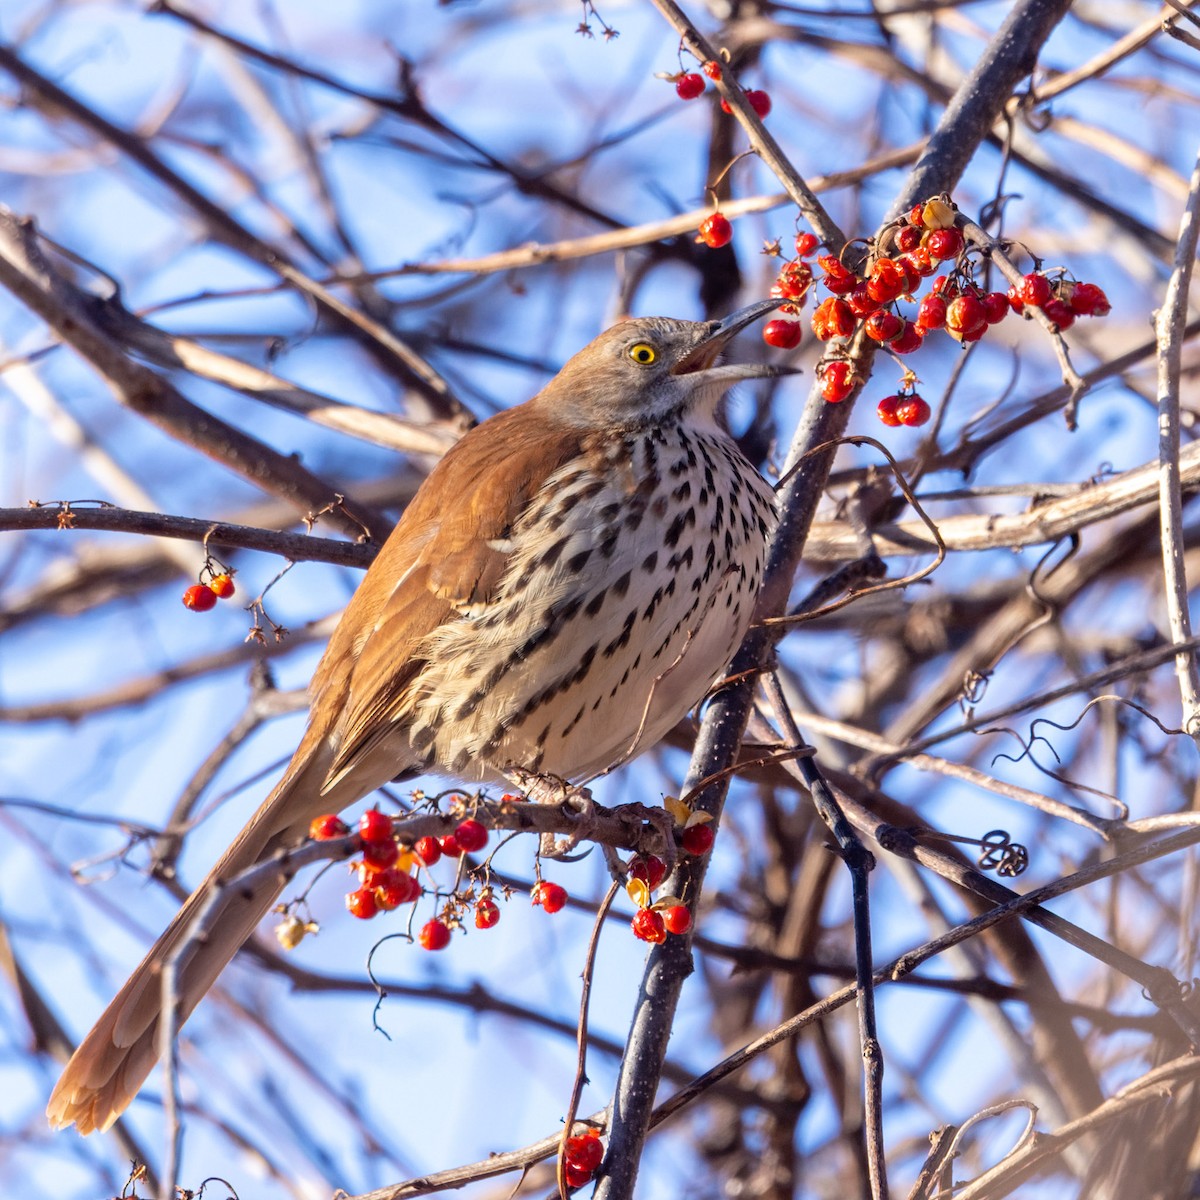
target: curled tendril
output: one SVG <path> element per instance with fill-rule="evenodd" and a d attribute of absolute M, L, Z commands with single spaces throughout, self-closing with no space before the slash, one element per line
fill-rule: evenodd
<path fill-rule="evenodd" d="M 1029 865 L 1029 856 L 1027 848 L 1022 844 L 1013 842 L 1006 831 L 998 829 L 985 833 L 979 842 L 981 850 L 976 862 L 980 870 L 995 870 L 998 875 L 1004 878 L 1013 878 L 1023 873 Z"/>
<path fill-rule="evenodd" d="M 976 861 L 979 870 L 994 871 L 1003 878 L 1013 878 L 1023 873 L 1029 865 L 1029 851 L 1024 845 L 1013 841 L 1007 831 L 1000 829 L 989 831 L 979 838 L 951 834 L 929 829 L 914 830 L 913 836 L 923 840 L 940 840 L 981 847 Z"/>
<path fill-rule="evenodd" d="M 970 671 L 965 675 L 959 702 L 962 709 L 967 712 L 972 709 L 982 701 L 991 678 L 991 672 L 980 672 Z"/>
<path fill-rule="evenodd" d="M 1200 987 L 1200 979 L 1180 980 L 1171 977 L 1164 981 L 1164 986 L 1160 989 L 1153 989 L 1149 987 L 1142 987 L 1141 992 L 1143 998 L 1157 1007 L 1161 1008 L 1164 1002 L 1187 1001 Z"/>

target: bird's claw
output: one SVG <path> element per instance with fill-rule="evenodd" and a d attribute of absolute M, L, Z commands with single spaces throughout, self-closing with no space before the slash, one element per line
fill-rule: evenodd
<path fill-rule="evenodd" d="M 560 840 L 552 831 L 541 834 L 538 854 L 544 858 L 563 859 L 572 852 L 589 829 L 596 805 L 589 789 L 575 786 L 560 778 L 515 771 L 512 777 L 531 802 L 539 804 L 555 805 L 571 816 L 579 827 Z"/>

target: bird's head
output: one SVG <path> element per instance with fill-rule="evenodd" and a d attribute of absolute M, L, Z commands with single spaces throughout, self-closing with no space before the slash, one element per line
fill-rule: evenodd
<path fill-rule="evenodd" d="M 724 347 L 739 331 L 779 306 L 775 300 L 754 303 L 719 321 L 697 322 L 659 317 L 632 318 L 616 323 L 571 358 L 542 394 L 543 401 L 554 406 L 556 418 L 627 428 L 658 424 L 689 412 L 714 413 L 727 389 L 738 380 L 773 377 L 790 373 L 790 369 L 762 363 L 717 363 Z"/>

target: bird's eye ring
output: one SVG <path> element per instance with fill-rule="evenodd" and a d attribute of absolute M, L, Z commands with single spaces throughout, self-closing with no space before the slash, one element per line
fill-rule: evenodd
<path fill-rule="evenodd" d="M 633 345 L 629 351 L 629 357 L 640 365 L 646 366 L 655 362 L 658 356 L 653 346 L 643 342 Z"/>

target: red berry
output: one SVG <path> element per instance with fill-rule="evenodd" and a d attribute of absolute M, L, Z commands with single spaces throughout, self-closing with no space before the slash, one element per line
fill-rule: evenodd
<path fill-rule="evenodd" d="M 897 229 L 895 239 L 897 249 L 903 253 L 914 250 L 921 244 L 922 231 L 910 224 Z"/>
<path fill-rule="evenodd" d="M 632 919 L 631 925 L 633 932 L 638 939 L 657 944 L 665 941 L 667 936 L 662 915 L 652 908 L 641 908 Z"/>
<path fill-rule="evenodd" d="M 536 906 L 540 906 L 548 913 L 556 913 L 564 907 L 568 898 L 568 892 L 558 884 L 543 881 L 536 884 L 531 893 L 531 901 Z"/>
<path fill-rule="evenodd" d="M 691 926 L 692 922 L 690 911 L 685 905 L 676 905 L 668 908 L 662 913 L 664 926 L 668 933 L 679 935 L 686 933 Z"/>
<path fill-rule="evenodd" d="M 909 212 L 907 218 L 911 225 L 920 228 L 924 228 L 924 214 L 925 204 L 922 202 L 913 206 Z"/>
<path fill-rule="evenodd" d="M 494 927 L 500 919 L 500 910 L 497 904 L 491 899 L 479 899 L 475 909 L 475 924 L 477 929 L 488 929 Z"/>
<path fill-rule="evenodd" d="M 449 944 L 451 936 L 449 928 L 441 920 L 433 919 L 425 924 L 419 932 L 418 937 L 419 944 L 426 950 L 435 951 L 442 950 Z"/>
<path fill-rule="evenodd" d="M 584 1186 L 592 1180 L 592 1172 L 567 1163 L 564 1169 L 564 1180 L 568 1190 L 574 1190 Z"/>
<path fill-rule="evenodd" d="M 1061 331 L 1069 328 L 1075 322 L 1075 315 L 1068 303 L 1062 300 L 1055 298 L 1046 302 L 1042 307 L 1045 316 Z"/>
<path fill-rule="evenodd" d="M 714 81 L 721 79 L 722 75 L 722 70 L 720 64 L 714 60 L 708 60 L 702 64 L 701 70 L 710 79 Z"/>
<path fill-rule="evenodd" d="M 392 842 L 393 830 L 391 819 L 385 814 L 376 809 L 369 809 L 360 816 L 359 823 L 359 833 L 364 843 Z"/>
<path fill-rule="evenodd" d="M 703 94 L 706 85 L 702 76 L 694 73 L 685 73 L 678 77 L 675 84 L 677 93 L 682 100 L 693 100 Z"/>
<path fill-rule="evenodd" d="M 349 826 L 335 814 L 326 814 L 313 819 L 309 828 L 309 838 L 318 841 L 329 840 L 349 834 Z"/>
<path fill-rule="evenodd" d="M 781 349 L 792 349 L 799 345 L 802 337 L 802 328 L 799 321 L 780 318 L 771 320 L 765 324 L 762 330 L 762 336 L 765 343 L 773 347 Z"/>
<path fill-rule="evenodd" d="M 421 894 L 421 887 L 414 878 L 405 872 L 394 870 L 386 870 L 375 880 L 373 888 L 378 907 L 384 911 L 391 911 L 403 904 L 417 899 Z"/>
<path fill-rule="evenodd" d="M 1075 314 L 1090 316 L 1106 316 L 1111 310 L 1111 305 L 1105 292 L 1098 285 L 1084 282 L 1076 285 L 1068 301 L 1070 307 Z"/>
<path fill-rule="evenodd" d="M 867 317 L 864 324 L 865 331 L 869 337 L 881 343 L 889 341 L 901 333 L 904 323 L 901 318 L 891 311 L 881 309 Z"/>
<path fill-rule="evenodd" d="M 217 596 L 211 588 L 203 584 L 195 584 L 187 588 L 183 594 L 182 599 L 184 606 L 193 611 L 202 612 L 211 610 L 217 604 Z"/>
<path fill-rule="evenodd" d="M 436 837 L 426 836 L 417 840 L 414 847 L 414 853 L 423 866 L 429 867 L 435 864 L 442 857 L 442 849 Z"/>
<path fill-rule="evenodd" d="M 957 227 L 952 226 L 947 228 L 933 230 L 928 233 L 923 244 L 932 258 L 936 260 L 944 260 L 956 258 L 963 249 L 964 245 L 963 235 Z"/>
<path fill-rule="evenodd" d="M 362 854 L 364 862 L 369 866 L 377 870 L 383 870 L 395 864 L 399 857 L 400 852 L 398 844 L 390 838 L 386 841 L 372 842 L 364 842 Z"/>
<path fill-rule="evenodd" d="M 855 379 L 853 367 L 847 360 L 838 360 L 828 363 L 821 371 L 821 394 L 828 403 L 836 403 L 845 399 L 853 390 Z"/>
<path fill-rule="evenodd" d="M 728 219 L 720 212 L 716 212 L 705 218 L 700 224 L 698 232 L 699 240 L 711 248 L 719 248 L 725 246 L 731 241 L 733 233 L 732 226 Z"/>
<path fill-rule="evenodd" d="M 922 277 L 921 273 L 908 255 L 904 255 L 894 260 L 896 268 L 901 274 L 903 279 L 902 295 L 909 296 L 919 288 Z"/>
<path fill-rule="evenodd" d="M 472 853 L 480 850 L 487 844 L 489 835 L 485 826 L 473 819 L 467 819 L 460 823 L 455 830 L 453 835 L 461 850 L 465 853 Z"/>
<path fill-rule="evenodd" d="M 751 89 L 746 91 L 745 96 L 752 109 L 760 119 L 765 119 L 771 110 L 772 104 L 769 94 L 761 90 Z"/>
<path fill-rule="evenodd" d="M 901 397 L 899 403 L 896 407 L 896 415 L 900 423 L 905 426 L 912 427 L 923 425 L 929 420 L 931 413 L 930 407 L 924 399 L 917 394 Z"/>
<path fill-rule="evenodd" d="M 935 273 L 937 266 L 927 249 L 923 246 L 919 246 L 911 252 L 901 255 L 896 261 L 917 274 L 921 278 L 927 277 Z"/>
<path fill-rule="evenodd" d="M 583 1134 L 568 1138 L 565 1153 L 566 1162 L 582 1171 L 591 1172 L 598 1168 L 603 1158 L 604 1149 L 598 1132 L 590 1130 Z"/>
<path fill-rule="evenodd" d="M 771 296 L 794 302 L 803 300 L 812 282 L 812 268 L 806 263 L 795 259 L 784 264 L 771 290 Z"/>
<path fill-rule="evenodd" d="M 912 353 L 922 345 L 924 331 L 919 326 L 912 322 L 904 321 L 902 330 L 889 342 L 888 347 L 893 353 L 902 355 Z"/>
<path fill-rule="evenodd" d="M 628 870 L 630 878 L 639 880 L 647 884 L 648 888 L 653 891 L 659 887 L 665 876 L 666 869 L 665 864 L 659 857 L 652 855 L 643 857 L 639 855 L 631 859 L 628 865 Z"/>
<path fill-rule="evenodd" d="M 1035 307 L 1041 307 L 1053 298 L 1053 290 L 1049 280 L 1039 272 L 1032 272 L 1024 276 L 1021 282 L 1019 290 L 1019 296 L 1023 304 Z"/>
<path fill-rule="evenodd" d="M 877 406 L 877 416 L 884 425 L 890 427 L 898 427 L 901 423 L 897 411 L 898 407 L 904 398 L 899 395 L 893 394 L 882 399 Z"/>
<path fill-rule="evenodd" d="M 446 835 L 438 839 L 440 848 L 443 855 L 449 858 L 454 858 L 461 857 L 463 853 L 463 849 L 453 834 Z"/>
<path fill-rule="evenodd" d="M 817 264 L 825 273 L 823 281 L 826 288 L 835 294 L 840 295 L 853 291 L 860 280 L 835 256 L 831 255 L 818 256 Z"/>
<path fill-rule="evenodd" d="M 224 573 L 214 576 L 208 585 L 219 599 L 225 599 L 234 595 L 236 588 L 231 575 Z"/>
<path fill-rule="evenodd" d="M 855 314 L 847 301 L 837 297 L 828 297 L 818 305 L 811 319 L 812 330 L 821 341 L 828 341 L 835 337 L 846 337 L 853 333 L 856 323 Z"/>
<path fill-rule="evenodd" d="M 795 245 L 796 255 L 801 258 L 809 257 L 819 244 L 817 237 L 812 233 L 807 231 L 796 234 Z"/>
<path fill-rule="evenodd" d="M 870 296 L 867 283 L 863 281 L 856 284 L 853 290 L 846 295 L 845 301 L 853 316 L 859 318 L 866 317 L 880 308 L 880 303 Z"/>
<path fill-rule="evenodd" d="M 347 894 L 346 899 L 346 905 L 349 912 L 355 917 L 361 919 L 370 919 L 377 915 L 379 910 L 374 891 L 370 888 L 363 887 Z"/>
<path fill-rule="evenodd" d="M 945 328 L 952 333 L 966 337 L 978 330 L 986 328 L 987 323 L 984 307 L 980 299 L 974 295 L 968 294 L 954 298 L 947 307 Z"/>
<path fill-rule="evenodd" d="M 921 328 L 927 330 L 933 330 L 943 328 L 946 321 L 947 303 L 942 297 L 935 295 L 927 295 L 922 300 L 918 308 L 917 325 Z"/>
<path fill-rule="evenodd" d="M 907 282 L 905 273 L 892 259 L 882 258 L 876 261 L 867 282 L 868 295 L 874 300 L 882 304 L 896 299 L 905 291 Z"/>
<path fill-rule="evenodd" d="M 1007 298 L 1012 311 L 1019 315 L 1024 312 L 1025 304 L 1021 296 L 1021 284 L 1014 284 L 1008 289 Z"/>
<path fill-rule="evenodd" d="M 711 848 L 715 840 L 715 833 L 711 823 L 699 823 L 687 827 L 683 830 L 680 841 L 682 848 L 686 853 L 697 856 L 707 853 Z"/>
<path fill-rule="evenodd" d="M 988 325 L 994 325 L 1005 319 L 1010 310 L 1008 295 L 1002 292 L 990 292 L 981 297 L 986 321 Z"/>

